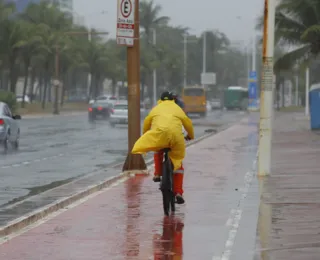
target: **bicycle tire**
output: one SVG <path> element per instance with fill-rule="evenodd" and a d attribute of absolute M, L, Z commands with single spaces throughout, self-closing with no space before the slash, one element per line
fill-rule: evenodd
<path fill-rule="evenodd" d="M 163 163 L 163 170 L 162 177 L 161 188 L 163 199 L 163 204 L 164 214 L 168 216 L 170 212 L 170 207 L 172 212 L 176 211 L 175 210 L 175 197 L 172 190 L 173 186 L 173 180 L 172 165 L 169 158 L 167 154 L 165 154 L 165 160 Z"/>
<path fill-rule="evenodd" d="M 163 201 L 163 206 L 164 214 L 167 216 L 169 216 L 170 210 L 171 195 L 169 190 L 164 190 L 162 191 Z"/>

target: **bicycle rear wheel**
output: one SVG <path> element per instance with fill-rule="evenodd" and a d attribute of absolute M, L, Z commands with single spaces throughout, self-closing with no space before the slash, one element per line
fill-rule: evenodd
<path fill-rule="evenodd" d="M 164 214 L 167 216 L 169 216 L 170 210 L 170 206 L 171 198 L 170 191 L 168 190 L 162 190 L 163 202 L 163 206 Z"/>
<path fill-rule="evenodd" d="M 163 199 L 163 204 L 164 214 L 168 216 L 170 212 L 170 207 L 172 212 L 176 211 L 175 210 L 175 197 L 172 190 L 173 185 L 172 174 L 172 170 L 171 163 L 168 157 L 166 157 L 164 162 L 163 163 L 163 172 L 162 177 L 161 188 Z"/>

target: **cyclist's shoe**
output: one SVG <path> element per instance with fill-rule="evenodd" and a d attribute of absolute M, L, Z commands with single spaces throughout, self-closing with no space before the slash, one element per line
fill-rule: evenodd
<path fill-rule="evenodd" d="M 184 204 L 185 202 L 185 201 L 182 195 L 178 193 L 177 195 L 176 193 L 176 203 L 179 204 Z"/>
<path fill-rule="evenodd" d="M 153 179 L 154 182 L 160 182 L 161 181 L 161 177 L 159 176 L 154 176 Z"/>

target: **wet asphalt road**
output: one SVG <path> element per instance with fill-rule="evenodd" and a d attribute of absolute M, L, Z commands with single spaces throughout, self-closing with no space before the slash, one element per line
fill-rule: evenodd
<path fill-rule="evenodd" d="M 1 177 L 0 188 L 0 206 L 6 204 L 14 199 L 28 195 L 36 187 L 40 187 L 54 183 L 58 185 L 80 176 L 104 169 L 112 165 L 123 161 L 127 153 L 127 126 L 121 126 L 114 128 L 110 127 L 107 121 L 99 120 L 94 123 L 89 123 L 86 114 L 81 115 L 49 117 L 39 118 L 30 118 L 22 119 L 20 123 L 21 133 L 20 148 L 18 152 L 10 152 L 5 155 L 0 154 L 0 173 Z M 209 113 L 205 120 L 206 122 L 219 123 L 231 123 L 239 120 L 243 112 L 224 112 L 221 116 L 220 111 Z M 209 126 L 195 126 L 195 131 L 196 137 L 200 137 Z M 205 119 L 194 119 L 195 123 L 203 121 Z"/>

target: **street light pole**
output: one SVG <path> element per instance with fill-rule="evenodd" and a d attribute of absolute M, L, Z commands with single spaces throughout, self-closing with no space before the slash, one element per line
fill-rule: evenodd
<path fill-rule="evenodd" d="M 157 101 L 157 78 L 156 69 L 154 69 L 153 72 L 153 105 L 156 105 Z M 156 45 L 156 31 L 157 30 L 153 29 L 153 43 L 155 47 Z"/>
<path fill-rule="evenodd" d="M 203 40 L 203 76 L 206 72 L 206 37 L 207 33 L 208 32 L 204 31 Z M 205 86 L 206 85 L 202 84 L 202 87 L 205 88 Z"/>
<path fill-rule="evenodd" d="M 275 13 L 276 0 L 265 0 L 264 9 L 264 21 L 263 44 L 263 66 L 260 99 L 261 104 L 260 107 L 259 140 L 258 157 L 258 176 L 266 176 L 270 175 L 271 169 L 271 148 L 272 126 L 273 102 L 273 84 L 274 80 L 273 71 L 274 42 Z"/>
<path fill-rule="evenodd" d="M 131 152 L 134 145 L 140 136 L 141 129 L 140 112 L 140 43 L 139 20 L 139 0 L 133 1 L 134 5 L 134 43 L 132 47 L 127 47 L 127 70 L 128 92 L 128 107 L 131 109 L 128 109 L 128 154 L 122 170 L 124 171 L 139 170 L 146 170 L 147 168 L 143 158 L 141 154 L 132 154 Z"/>
<path fill-rule="evenodd" d="M 90 95 L 91 79 L 91 74 L 89 70 L 88 76 L 88 80 L 87 78 L 88 83 L 87 92 L 88 98 L 91 99 Z M 91 27 L 89 27 L 88 30 L 88 40 L 90 43 L 92 39 L 91 36 Z"/>
<path fill-rule="evenodd" d="M 184 36 L 184 71 L 183 75 L 184 81 L 184 89 L 187 85 L 187 33 L 185 33 Z"/>
<path fill-rule="evenodd" d="M 252 71 L 256 71 L 256 36 L 254 35 L 252 42 Z"/>
<path fill-rule="evenodd" d="M 246 48 L 246 59 L 247 75 L 247 88 L 249 89 L 250 73 L 250 52 L 248 44 L 245 48 Z"/>
<path fill-rule="evenodd" d="M 59 74 L 59 48 L 57 45 L 55 48 L 55 75 L 54 86 L 55 94 L 54 107 L 53 114 L 58 115 L 59 113 L 59 87 L 61 84 L 60 85 Z"/>
<path fill-rule="evenodd" d="M 306 74 L 306 78 L 305 83 L 306 81 L 305 92 L 305 115 L 308 116 L 309 116 L 309 67 L 307 67 L 305 72 Z"/>
<path fill-rule="evenodd" d="M 297 107 L 299 104 L 298 94 L 299 88 L 298 90 L 299 82 L 299 77 L 300 76 L 296 75 L 295 80 L 296 80 L 296 84 L 294 85 L 296 85 L 295 96 L 295 103 Z"/>

